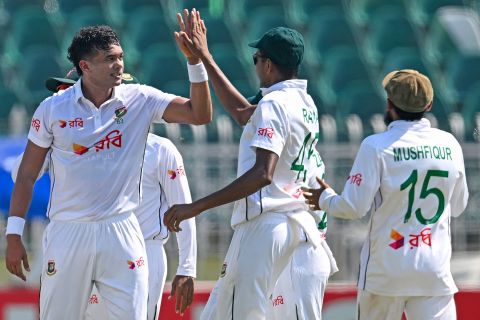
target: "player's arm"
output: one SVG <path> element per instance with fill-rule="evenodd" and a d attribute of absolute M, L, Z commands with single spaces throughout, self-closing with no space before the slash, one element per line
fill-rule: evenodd
<path fill-rule="evenodd" d="M 22 263 L 24 268 L 29 272 L 29 267 L 27 254 L 21 238 L 26 214 L 32 198 L 33 188 L 39 173 L 44 163 L 46 155 L 49 149 L 38 146 L 29 140 L 27 144 L 25 152 L 19 168 L 17 177 L 12 194 L 6 235 L 7 241 L 5 260 L 8 271 L 13 274 L 26 281 L 26 277 L 23 272 Z"/>
<path fill-rule="evenodd" d="M 177 233 L 177 241 L 179 252 L 179 263 L 176 275 L 172 282 L 172 287 L 170 297 L 175 297 L 176 305 L 176 311 L 182 314 L 193 301 L 194 287 L 194 279 L 196 276 L 196 262 L 197 248 L 195 219 L 191 218 L 181 222 L 182 232 Z M 187 178 L 184 168 L 183 159 L 179 151 L 170 140 L 162 139 L 162 142 L 157 152 L 158 160 L 158 168 L 168 168 L 177 172 L 175 179 L 171 179 L 166 173 L 166 170 L 159 169 L 157 173 L 159 182 L 165 192 L 165 196 L 169 207 L 175 204 L 191 203 L 191 196 Z"/>
<path fill-rule="evenodd" d="M 170 231 L 179 232 L 181 229 L 179 225 L 181 221 L 197 215 L 209 209 L 242 199 L 256 192 L 262 188 L 268 185 L 272 182 L 275 169 L 278 159 L 278 154 L 266 149 L 256 148 L 256 161 L 253 167 L 226 187 L 205 197 L 194 202 L 190 205 L 176 205 L 169 209 L 165 215 L 164 222 Z"/>
<path fill-rule="evenodd" d="M 312 189 L 306 188 L 304 195 L 310 205 L 314 205 L 314 209 L 321 208 L 329 214 L 336 217 L 346 219 L 358 219 L 364 216 L 372 206 L 374 198 L 380 186 L 381 174 L 377 151 L 373 145 L 364 141 L 360 147 L 353 165 L 348 179 L 345 184 L 343 192 L 339 195 L 327 184 L 323 180 L 319 179 L 321 189 Z"/>
<path fill-rule="evenodd" d="M 451 207 L 451 212 L 452 216 L 457 217 L 461 215 L 467 206 L 469 195 L 466 178 L 463 154 L 460 146 L 458 146 L 456 154 L 460 155 L 459 159 L 455 160 L 458 167 L 459 176 L 455 182 L 454 190 L 452 194 L 452 197 L 450 201 Z"/>
<path fill-rule="evenodd" d="M 21 153 L 15 160 L 12 167 L 11 172 L 11 177 L 14 183 L 16 182 L 17 177 L 21 161 L 22 161 L 24 153 Z M 38 175 L 37 180 L 41 178 L 48 170 L 49 166 L 48 156 L 46 156 L 45 160 L 41 169 Z"/>
<path fill-rule="evenodd" d="M 222 104 L 239 125 L 245 125 L 250 118 L 256 106 L 251 105 L 243 95 L 235 88 L 216 63 L 209 51 L 206 34 L 207 31 L 204 23 L 198 11 L 193 11 L 190 15 L 188 10 L 184 10 L 185 23 L 179 12 L 177 16 L 180 28 L 183 31 L 175 34 L 176 39 L 179 46 L 187 57 L 192 55 L 200 58 L 205 67 L 216 94 Z"/>

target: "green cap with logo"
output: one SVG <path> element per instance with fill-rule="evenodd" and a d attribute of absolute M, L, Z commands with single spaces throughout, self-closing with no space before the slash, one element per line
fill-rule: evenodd
<path fill-rule="evenodd" d="M 66 76 L 67 77 L 53 77 L 49 78 L 45 81 L 45 85 L 48 90 L 54 92 L 58 92 L 61 86 L 70 86 L 74 85 L 79 78 L 78 74 L 75 69 L 70 70 Z M 139 83 L 138 79 L 129 73 L 122 73 L 122 84 L 135 84 Z"/>
<path fill-rule="evenodd" d="M 434 93 L 432 85 L 428 77 L 412 69 L 405 69 L 393 71 L 386 75 L 382 82 L 389 100 L 397 107 L 405 112 L 416 113 L 424 112 L 430 105 L 433 100 Z"/>
<path fill-rule="evenodd" d="M 250 47 L 253 47 L 261 50 L 265 57 L 270 58 L 276 65 L 292 68 L 298 67 L 302 63 L 304 52 L 304 40 L 302 35 L 297 31 L 293 29 L 285 27 L 276 27 L 267 31 L 260 39 L 249 44 Z"/>

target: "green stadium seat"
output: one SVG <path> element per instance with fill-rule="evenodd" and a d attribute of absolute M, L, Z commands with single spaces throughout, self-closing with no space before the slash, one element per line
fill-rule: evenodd
<path fill-rule="evenodd" d="M 38 8 L 42 8 L 44 4 L 44 0 L 3 0 L 2 2 L 3 6 L 7 13 L 14 15 L 15 15 L 16 11 L 25 7 L 27 7 L 34 6 Z"/>
<path fill-rule="evenodd" d="M 445 66 L 445 62 L 455 55 L 459 53 L 459 50 L 453 41 L 449 34 L 445 29 L 439 19 L 438 16 L 434 16 L 432 21 L 425 36 L 424 44 L 423 48 L 424 50 L 424 55 L 427 61 L 434 66 L 439 69 L 443 69 Z"/>
<path fill-rule="evenodd" d="M 97 11 L 101 11 L 102 9 L 102 0 L 84 0 L 80 1 L 76 0 L 57 0 L 59 5 L 59 9 L 62 13 L 68 15 L 66 16 L 71 16 L 71 14 L 75 14 L 78 10 L 82 9 L 85 7 L 93 7 L 97 9 Z"/>
<path fill-rule="evenodd" d="M 276 6 L 257 7 L 253 12 L 249 13 L 248 18 L 243 22 L 247 24 L 246 41 L 250 42 L 261 37 L 265 32 L 274 27 L 283 26 L 287 26 L 287 24 L 284 13 L 283 8 Z"/>
<path fill-rule="evenodd" d="M 346 1 L 346 10 L 349 16 L 356 25 L 363 26 L 369 25 L 372 22 L 374 22 L 381 11 L 388 10 L 395 11 L 398 15 L 402 16 L 406 16 L 406 10 L 404 0 L 391 0 L 387 1 L 383 0 L 356 0 L 352 1 Z"/>
<path fill-rule="evenodd" d="M 234 45 L 234 40 L 228 26 L 222 18 L 216 18 L 208 14 L 202 14 L 202 18 L 205 22 L 207 30 L 207 34 L 208 40 L 210 46 L 218 43 Z"/>
<path fill-rule="evenodd" d="M 480 138 L 480 128 L 476 128 L 477 124 L 477 118 L 480 114 L 480 83 L 475 84 L 477 85 L 472 86 L 465 96 L 463 107 L 461 110 L 462 115 L 464 120 L 465 126 L 466 139 L 469 141 L 478 141 Z"/>
<path fill-rule="evenodd" d="M 59 48 L 59 43 L 57 37 L 57 31 L 51 24 L 42 8 L 38 6 L 30 6 L 19 8 L 15 13 L 12 20 L 11 31 L 6 40 L 4 62 L 9 65 L 15 65 L 21 53 L 27 51 L 29 47 L 33 46 L 44 45 Z"/>
<path fill-rule="evenodd" d="M 189 97 L 190 95 L 190 83 L 185 79 L 183 80 L 179 80 L 165 81 L 162 87 L 157 88 L 167 93 L 173 94 L 184 97 Z"/>
<path fill-rule="evenodd" d="M 451 114 L 451 109 L 444 104 L 442 100 L 438 96 L 434 96 L 434 98 L 431 111 L 426 113 L 427 119 L 431 113 L 434 116 L 436 123 L 432 122 L 432 126 L 434 126 L 447 131 L 450 131 L 449 120 L 449 114 Z M 434 83 L 434 91 L 436 87 Z"/>
<path fill-rule="evenodd" d="M 62 69 L 57 59 L 57 51 L 55 48 L 44 46 L 30 47 L 22 56 L 22 63 L 18 66 L 16 83 L 15 87 L 18 91 L 17 94 L 28 107 L 34 108 L 45 98 L 50 95 L 50 92 L 45 89 L 44 80 L 53 75 L 62 75 L 66 73 L 66 71 Z"/>
<path fill-rule="evenodd" d="M 320 64 L 324 62 L 323 57 L 329 49 L 339 46 L 349 46 L 356 47 L 356 42 L 353 33 L 349 25 L 341 8 L 333 7 L 321 7 L 312 14 L 307 26 L 308 30 L 306 37 L 307 44 L 306 48 L 307 52 L 306 56 L 309 64 L 314 65 Z"/>
<path fill-rule="evenodd" d="M 160 46 L 152 46 L 144 53 L 141 65 L 140 65 L 137 73 L 139 78 L 144 83 L 153 86 L 162 90 L 162 89 L 166 82 L 178 80 L 185 81 L 185 84 L 188 84 L 188 78 L 186 60 L 180 60 L 176 51 L 164 50 L 164 47 Z"/>
<path fill-rule="evenodd" d="M 250 77 L 249 73 L 245 70 L 243 61 L 239 57 L 234 47 L 230 44 L 218 44 L 210 46 L 210 51 L 215 59 L 215 60 L 219 66 L 232 83 L 236 85 L 242 82 L 248 82 Z M 249 85 L 246 89 L 253 90 Z M 252 67 L 252 74 L 254 71 Z"/>
<path fill-rule="evenodd" d="M 400 47 L 405 48 L 416 49 L 419 55 L 420 53 L 418 47 L 416 34 L 410 23 L 405 16 L 401 15 L 396 11 L 390 8 L 376 12 L 375 16 L 372 20 L 369 26 L 370 31 L 368 33 L 364 42 L 363 47 L 367 61 L 373 65 L 381 65 L 384 58 L 390 51 Z"/>
<path fill-rule="evenodd" d="M 416 48 L 408 48 L 400 47 L 392 50 L 386 55 L 383 63 L 381 75 L 382 79 L 388 73 L 394 70 L 407 69 L 414 69 L 430 77 L 429 72 L 423 61 Z"/>
<path fill-rule="evenodd" d="M 67 21 L 68 30 L 73 31 L 72 33 L 79 31 L 83 27 L 97 25 L 102 25 L 109 24 L 100 7 L 94 6 L 83 6 L 78 8 L 73 12 L 67 16 Z"/>
<path fill-rule="evenodd" d="M 126 23 L 126 31 L 123 33 L 122 42 L 129 56 L 131 63 L 135 65 L 144 57 L 143 53 L 150 47 L 156 45 L 163 45 L 165 50 L 171 50 L 176 53 L 174 36 L 172 31 L 162 18 L 163 12 L 156 7 L 147 6 L 145 7 L 140 7 L 133 12 Z"/>
<path fill-rule="evenodd" d="M 355 48 L 347 47 L 339 47 L 331 49 L 326 55 L 324 59 L 328 62 L 321 71 L 321 77 L 319 80 L 319 86 L 318 91 L 321 95 L 323 100 L 327 106 L 329 108 L 337 104 L 338 97 L 347 86 L 354 82 L 370 82 L 370 73 L 361 57 Z"/>
<path fill-rule="evenodd" d="M 430 24 L 437 10 L 438 9 L 445 6 L 464 6 L 465 2 L 464 0 L 410 0 L 407 7 L 410 17 L 413 22 L 421 27 L 425 27 Z"/>
<path fill-rule="evenodd" d="M 163 8 L 160 0 L 106 0 L 105 5 L 106 10 L 107 14 L 115 27 L 123 31 L 126 23 L 131 23 L 134 18 L 130 15 L 137 10 L 142 7 L 148 7 L 152 8 L 156 11 L 160 10 L 163 13 L 156 17 L 159 20 L 164 21 Z M 172 21 L 176 17 L 171 17 Z M 150 29 L 146 29 L 146 31 Z"/>
<path fill-rule="evenodd" d="M 378 91 L 368 82 L 361 81 L 363 82 L 353 82 L 346 87 L 341 94 L 338 99 L 339 102 L 337 108 L 337 124 L 345 123 L 345 121 L 350 114 L 357 114 L 362 122 L 363 132 L 364 136 L 374 133 L 374 130 L 371 124 L 372 115 L 379 114 L 384 115 L 386 108 L 386 98 L 380 95 Z"/>
<path fill-rule="evenodd" d="M 451 91 L 448 98 L 454 104 L 461 108 L 466 95 L 474 85 L 480 83 L 480 56 L 472 56 L 456 55 L 450 59 L 447 63 L 444 75 L 446 88 Z"/>
<path fill-rule="evenodd" d="M 294 21 L 301 26 L 305 26 L 309 23 L 311 19 L 316 19 L 318 18 L 310 13 L 325 9 L 330 10 L 327 8 L 335 8 L 339 10 L 343 10 L 343 0 L 324 0 L 320 1 L 316 0 L 297 0 L 295 1 L 287 1 L 286 9 L 287 9 L 286 14 Z"/>

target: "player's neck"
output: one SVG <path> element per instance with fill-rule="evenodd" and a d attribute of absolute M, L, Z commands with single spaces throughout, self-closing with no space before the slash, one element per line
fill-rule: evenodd
<path fill-rule="evenodd" d="M 88 79 L 82 79 L 82 92 L 85 98 L 89 100 L 98 108 L 111 97 L 113 92 L 113 88 L 107 88 L 95 85 L 93 82 L 88 81 Z"/>

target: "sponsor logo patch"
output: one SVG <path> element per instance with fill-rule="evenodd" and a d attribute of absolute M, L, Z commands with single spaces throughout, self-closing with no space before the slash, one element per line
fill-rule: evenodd
<path fill-rule="evenodd" d="M 106 137 L 95 143 L 93 146 L 87 147 L 79 144 L 73 143 L 72 148 L 75 154 L 82 155 L 88 152 L 91 148 L 95 148 L 95 152 L 99 152 L 105 149 L 110 149 L 111 145 L 112 147 L 121 148 L 122 146 L 122 133 L 118 130 L 113 130 L 106 135 Z"/>
<path fill-rule="evenodd" d="M 127 260 L 127 263 L 129 267 L 129 269 L 133 270 L 134 269 L 137 267 L 139 268 L 144 266 L 145 265 L 145 261 L 143 257 L 138 258 L 140 259 L 134 261 L 132 260 Z"/>
<path fill-rule="evenodd" d="M 274 133 L 274 129 L 270 127 L 268 128 L 259 128 L 257 132 L 258 135 L 260 136 L 264 136 L 269 138 L 270 140 L 273 137 Z"/>
<path fill-rule="evenodd" d="M 32 127 L 38 132 L 40 128 L 41 123 L 39 119 L 33 118 L 31 124 Z"/>
<path fill-rule="evenodd" d="M 284 300 L 282 295 L 280 295 L 277 297 L 272 299 L 272 300 L 273 307 L 275 307 L 279 305 L 283 305 L 284 304 Z"/>
<path fill-rule="evenodd" d="M 350 182 L 350 184 L 357 184 L 355 185 L 360 186 L 362 182 L 362 174 L 360 173 L 358 173 L 354 175 L 348 177 L 348 179 Z"/>
<path fill-rule="evenodd" d="M 171 169 L 167 171 L 168 175 L 169 175 L 170 179 L 174 180 L 178 176 L 186 176 L 186 174 L 183 164 L 176 169 Z"/>
<path fill-rule="evenodd" d="M 72 120 L 58 120 L 60 128 L 65 128 L 67 127 L 67 123 L 70 128 L 79 127 L 83 127 L 83 119 L 81 118 L 76 118 Z"/>
<path fill-rule="evenodd" d="M 390 242 L 389 246 L 396 250 L 404 246 L 404 237 L 397 231 L 393 229 L 391 231 L 390 237 L 395 241 L 391 243 Z"/>
<path fill-rule="evenodd" d="M 424 228 L 419 234 L 415 235 L 416 234 L 411 234 L 409 235 L 410 239 L 409 238 L 410 249 L 412 249 L 420 246 L 421 244 L 422 243 L 430 247 L 431 247 L 431 228 Z"/>
<path fill-rule="evenodd" d="M 89 299 L 89 304 L 97 304 L 99 303 L 98 298 L 96 294 L 92 294 L 92 295 Z"/>

